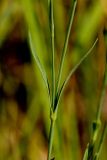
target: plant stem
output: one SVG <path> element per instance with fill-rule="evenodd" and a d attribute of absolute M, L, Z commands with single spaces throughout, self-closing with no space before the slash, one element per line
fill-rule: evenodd
<path fill-rule="evenodd" d="M 56 111 L 54 114 L 52 110 L 50 117 L 51 115 L 51 123 L 49 135 L 49 141 L 48 154 L 47 160 L 51 160 L 52 144 L 53 144 L 54 131 L 54 127 L 56 119 Z"/>
<path fill-rule="evenodd" d="M 56 87 L 56 95 L 59 89 L 59 86 L 61 78 L 63 66 L 65 57 L 67 50 L 68 42 L 70 35 L 71 28 L 73 23 L 75 12 L 77 4 L 77 0 L 75 0 L 73 5 L 73 9 L 71 15 L 70 13 L 70 18 L 68 26 L 66 35 L 63 49 L 61 57 L 60 65 L 59 69 L 57 82 Z"/>
<path fill-rule="evenodd" d="M 51 155 L 52 145 L 54 130 L 54 123 L 55 122 L 51 121 L 51 124 L 49 136 L 49 145 L 48 158 L 47 160 L 50 160 L 51 159 Z"/>
<path fill-rule="evenodd" d="M 51 114 L 50 112 L 51 116 L 50 114 L 51 118 L 51 123 L 49 135 L 49 140 L 48 155 L 47 160 L 51 160 L 51 155 L 53 140 L 54 132 L 54 128 L 55 120 L 53 110 L 54 106 L 55 92 L 55 57 L 54 53 L 55 55 L 54 46 L 54 22 L 53 7 L 53 0 L 49 0 L 49 22 L 50 26 L 51 38 L 51 43 L 52 59 L 52 95 L 51 110 Z"/>
<path fill-rule="evenodd" d="M 54 107 L 54 103 L 55 91 L 55 58 L 54 43 L 54 22 L 53 7 L 53 0 L 50 0 L 49 3 L 49 21 L 50 25 L 51 39 L 51 44 L 52 58 L 52 103 L 51 107 Z"/>

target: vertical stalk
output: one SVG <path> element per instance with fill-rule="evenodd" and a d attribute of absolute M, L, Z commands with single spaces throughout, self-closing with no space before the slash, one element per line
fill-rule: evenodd
<path fill-rule="evenodd" d="M 54 131 L 54 127 L 55 121 L 51 120 L 51 123 L 49 137 L 49 145 L 48 156 L 47 160 L 51 160 L 51 156 L 52 146 Z"/>
<path fill-rule="evenodd" d="M 54 133 L 54 126 L 56 117 L 55 119 L 54 116 L 53 110 L 54 106 L 55 92 L 55 57 L 54 42 L 54 21 L 53 6 L 53 0 L 49 0 L 49 21 L 50 27 L 51 39 L 51 43 L 52 59 L 52 95 L 51 110 L 50 116 L 51 118 L 51 123 L 49 135 L 49 142 L 48 151 L 48 155 L 47 160 L 51 160 L 51 156 L 52 148 Z"/>
<path fill-rule="evenodd" d="M 49 135 L 49 141 L 48 154 L 47 160 L 51 160 L 52 144 L 53 144 L 54 129 L 54 127 L 56 119 L 56 115 L 57 113 L 52 111 L 54 110 L 51 108 L 50 119 L 51 119 L 51 123 Z"/>
<path fill-rule="evenodd" d="M 51 44 L 52 58 L 52 106 L 50 107 L 54 107 L 54 103 L 55 91 L 55 58 L 54 54 L 55 56 L 54 43 L 54 21 L 53 6 L 53 0 L 50 0 L 49 3 L 49 21 L 50 25 L 51 39 Z"/>

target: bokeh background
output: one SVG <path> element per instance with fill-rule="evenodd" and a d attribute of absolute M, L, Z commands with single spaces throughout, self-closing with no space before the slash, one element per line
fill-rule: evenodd
<path fill-rule="evenodd" d="M 26 6 L 28 0 L 1 0 L 0 3 L 0 160 L 47 160 L 48 139 L 50 122 L 50 109 L 48 95 L 41 75 L 31 54 L 31 53 L 28 41 L 28 24 L 26 23 L 25 12 L 29 12 Z M 63 70 L 62 83 L 71 69 L 90 48 L 97 37 L 100 39 L 93 51 L 77 70 L 68 83 L 60 102 L 58 113 L 58 117 L 56 123 L 54 141 L 52 155 L 57 160 L 81 160 L 88 142 L 89 142 L 91 134 L 91 124 L 95 117 L 101 90 L 101 86 L 104 73 L 106 47 L 103 34 L 107 27 L 107 4 L 106 0 L 78 0 L 77 8 L 69 41 L 68 48 Z M 37 44 L 37 49 L 39 57 L 45 68 L 50 82 L 51 84 L 51 59 L 50 36 L 48 16 L 48 0 L 31 0 L 32 9 L 35 19 L 35 24 L 34 33 Z M 70 11 L 74 0 L 54 0 L 54 10 L 55 32 L 55 58 L 56 76 L 59 67 L 61 52 L 63 47 Z M 101 154 L 100 160 L 107 160 L 107 138 L 106 136 Z M 106 113 L 107 115 L 107 100 L 105 96 L 105 100 L 102 112 L 102 121 L 107 120 Z M 24 10 L 24 4 L 26 8 Z"/>

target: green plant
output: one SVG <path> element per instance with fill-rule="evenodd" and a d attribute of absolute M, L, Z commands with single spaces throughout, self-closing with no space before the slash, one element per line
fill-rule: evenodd
<path fill-rule="evenodd" d="M 55 66 L 55 55 L 54 36 L 54 17 L 53 0 L 49 0 L 48 4 L 49 8 L 49 18 L 50 32 L 51 50 L 52 58 L 52 62 L 51 71 L 52 75 L 51 80 L 52 78 L 52 83 L 49 82 L 48 77 L 44 68 L 41 62 L 37 53 L 41 52 L 38 46 L 39 46 L 40 42 L 37 41 L 40 40 L 38 33 L 38 29 L 36 28 L 35 30 L 35 26 L 37 26 L 34 15 L 32 7 L 32 4 L 30 0 L 22 0 L 23 7 L 26 20 L 28 27 L 29 37 L 29 41 L 31 49 L 32 54 L 36 62 L 41 73 L 47 89 L 48 91 L 49 98 L 50 104 L 50 117 L 51 123 L 49 137 L 49 141 L 48 156 L 47 160 L 51 160 L 51 156 L 53 140 L 55 123 L 58 115 L 57 114 L 61 96 L 64 90 L 67 83 L 76 70 L 82 63 L 92 51 L 96 44 L 98 40 L 97 38 L 94 43 L 87 53 L 83 55 L 83 56 L 76 65 L 72 68 L 70 72 L 66 78 L 63 83 L 61 83 L 62 73 L 64 65 L 64 61 L 66 57 L 67 48 L 70 35 L 71 28 L 72 26 L 76 8 L 77 4 L 77 0 L 74 0 L 73 3 L 73 7 L 71 7 L 70 17 L 69 21 L 66 35 L 64 45 L 62 52 L 61 57 L 59 68 L 58 77 L 56 77 Z M 93 133 L 92 138 L 87 148 L 84 156 L 84 160 L 90 160 L 91 157 L 95 159 L 99 159 L 98 158 L 100 147 L 102 143 L 103 137 L 106 129 L 105 128 L 105 124 L 102 132 L 103 132 L 101 137 L 102 137 L 97 151 L 94 156 L 93 153 L 93 152 L 95 141 L 96 141 L 99 130 L 99 125 L 101 110 L 104 96 L 106 83 L 106 72 L 105 75 L 103 86 L 102 89 L 101 98 L 99 104 L 97 115 L 95 122 L 93 124 Z M 78 53 L 79 51 L 77 48 L 76 52 Z M 86 31 L 89 29 L 88 27 Z M 35 33 L 36 31 L 36 35 Z"/>

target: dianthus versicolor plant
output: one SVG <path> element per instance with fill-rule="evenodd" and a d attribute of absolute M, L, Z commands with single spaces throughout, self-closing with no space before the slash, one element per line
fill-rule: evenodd
<path fill-rule="evenodd" d="M 50 105 L 50 119 L 51 123 L 50 125 L 49 140 L 48 151 L 47 160 L 52 160 L 51 154 L 52 152 L 53 141 L 55 125 L 56 120 L 58 116 L 58 109 L 60 102 L 61 97 L 68 82 L 74 73 L 77 69 L 93 50 L 96 45 L 98 42 L 98 38 L 96 38 L 93 44 L 89 50 L 81 57 L 79 61 L 71 70 L 68 75 L 63 82 L 62 84 L 61 80 L 63 71 L 64 63 L 66 56 L 70 33 L 75 15 L 78 2 L 78 0 L 73 0 L 71 8 L 70 16 L 69 17 L 69 21 L 68 25 L 64 42 L 64 44 L 61 55 L 59 67 L 58 71 L 58 75 L 56 74 L 55 59 L 55 52 L 54 25 L 54 0 L 48 0 L 48 11 L 50 35 L 51 55 L 51 63 L 52 61 L 51 70 L 51 82 L 49 82 L 47 74 L 41 62 L 37 53 L 38 49 L 37 43 L 36 36 L 40 36 L 35 34 L 35 27 L 36 23 L 34 15 L 32 11 L 32 4 L 30 0 L 22 0 L 22 3 L 25 17 L 28 28 L 29 42 L 32 54 L 40 71 L 47 89 Z M 105 55 L 105 71 L 103 80 L 102 85 L 101 95 L 99 100 L 99 104 L 97 109 L 97 113 L 92 125 L 92 133 L 91 138 L 86 148 L 83 158 L 83 160 L 98 160 L 102 145 L 103 140 L 105 136 L 106 130 L 106 122 L 102 125 L 101 118 L 101 113 L 105 95 L 107 83 L 107 63 L 106 61 L 107 59 Z M 98 146 L 96 148 L 96 142 L 98 139 L 98 135 L 101 127 L 103 128 Z M 105 38 L 105 42 L 107 42 L 106 38 L 106 34 L 104 34 Z"/>

